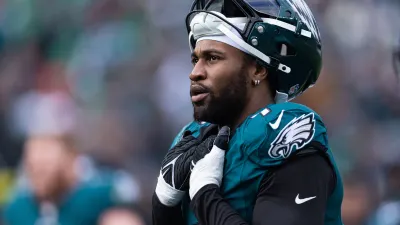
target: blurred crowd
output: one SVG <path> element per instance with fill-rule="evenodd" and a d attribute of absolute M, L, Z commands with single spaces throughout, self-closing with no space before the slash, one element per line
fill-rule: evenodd
<path fill-rule="evenodd" d="M 178 131 L 193 118 L 189 95 L 190 54 L 184 20 L 191 4 L 191 0 L 17 0 L 0 0 L 0 221 L 0 225 L 54 225 L 58 224 L 143 225 L 151 222 L 151 199 L 161 161 Z M 400 39 L 400 2 L 396 0 L 305 0 L 313 10 L 322 33 L 324 65 L 318 84 L 296 100 L 316 110 L 322 117 L 328 128 L 330 142 L 345 181 L 345 196 L 342 213 L 346 225 L 400 225 L 400 87 L 392 66 L 392 54 Z"/>

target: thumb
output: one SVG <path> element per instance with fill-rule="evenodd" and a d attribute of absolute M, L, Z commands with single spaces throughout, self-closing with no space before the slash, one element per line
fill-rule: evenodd
<path fill-rule="evenodd" d="M 217 136 L 214 141 L 214 145 L 223 150 L 227 150 L 228 148 L 230 133 L 230 128 L 227 126 L 223 126 L 219 131 Z"/>

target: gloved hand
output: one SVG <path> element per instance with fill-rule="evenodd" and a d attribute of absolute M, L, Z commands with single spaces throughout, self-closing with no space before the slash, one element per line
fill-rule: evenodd
<path fill-rule="evenodd" d="M 185 193 L 189 188 L 189 179 L 193 157 L 195 155 L 194 161 L 196 162 L 207 154 L 216 135 L 213 134 L 217 131 L 216 125 L 211 125 L 206 128 L 201 130 L 199 138 L 193 138 L 191 131 L 186 131 L 183 136 L 181 141 L 176 144 L 167 154 L 163 160 L 155 192 L 161 203 L 167 206 L 176 206 L 182 199 Z"/>
<path fill-rule="evenodd" d="M 214 141 L 210 152 L 204 156 L 204 158 L 199 159 L 198 162 L 192 161 L 193 168 L 190 176 L 189 193 L 191 200 L 201 188 L 209 184 L 216 184 L 218 187 L 222 183 L 223 171 L 225 156 L 225 151 L 229 148 L 230 127 L 225 126 L 220 129 L 218 134 Z M 209 143 L 206 144 L 209 145 Z"/>
<path fill-rule="evenodd" d="M 183 188 L 185 181 L 188 177 L 188 172 L 190 169 L 190 163 L 191 155 L 189 150 L 197 145 L 198 145 L 198 140 L 192 136 L 190 132 L 186 132 L 183 136 L 181 141 L 176 144 L 167 154 L 163 160 L 155 191 L 156 194 L 161 203 L 167 206 L 174 206 L 178 204 L 184 196 L 185 192 Z"/>

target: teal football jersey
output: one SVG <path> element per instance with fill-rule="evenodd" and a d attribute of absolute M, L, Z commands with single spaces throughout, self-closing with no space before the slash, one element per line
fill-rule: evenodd
<path fill-rule="evenodd" d="M 334 191 L 329 198 L 326 208 L 325 221 L 325 225 L 342 225 L 341 214 L 341 206 L 343 195 L 343 185 L 333 156 L 328 142 L 327 131 L 322 120 L 319 115 L 312 110 L 302 105 L 294 103 L 289 102 L 278 104 L 271 104 L 246 118 L 244 122 L 232 133 L 228 151 L 226 152 L 224 169 L 223 182 L 221 186 L 221 192 L 224 198 L 241 216 L 246 221 L 251 224 L 253 211 L 260 183 L 265 173 L 271 168 L 281 164 L 292 155 L 312 142 L 316 142 L 325 147 L 324 151 L 333 166 L 336 173 L 337 182 Z M 188 130 L 192 131 L 194 136 L 199 136 L 200 132 L 200 128 L 211 125 L 207 123 L 192 122 L 184 127 L 175 139 L 172 145 L 173 146 L 181 139 L 183 132 Z M 197 224 L 197 220 L 194 214 L 189 207 L 189 200 L 187 197 L 183 204 L 183 211 L 188 225 L 192 225 Z"/>

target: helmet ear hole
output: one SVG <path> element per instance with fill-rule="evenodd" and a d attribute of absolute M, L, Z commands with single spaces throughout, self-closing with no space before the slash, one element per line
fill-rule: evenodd
<path fill-rule="evenodd" d="M 294 47 L 287 43 L 281 42 L 276 44 L 278 45 L 276 46 L 277 50 L 281 56 L 295 56 L 296 54 L 296 49 Z"/>

